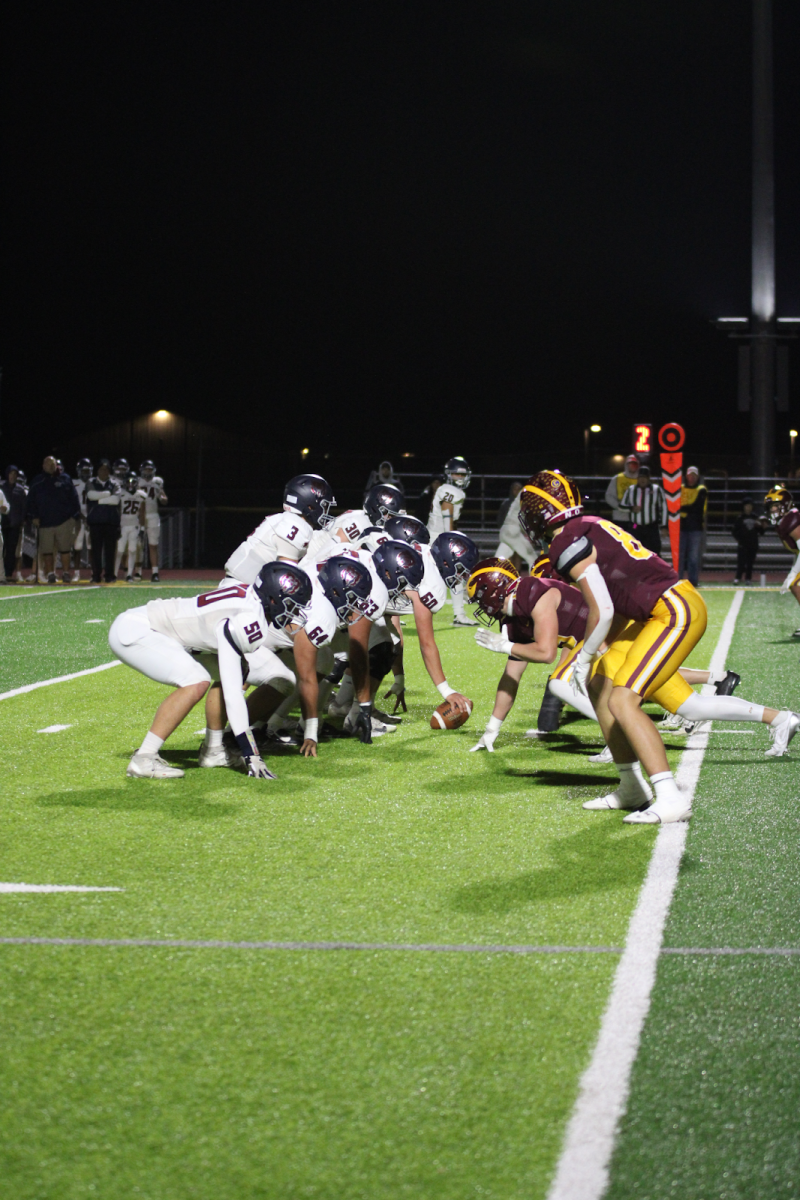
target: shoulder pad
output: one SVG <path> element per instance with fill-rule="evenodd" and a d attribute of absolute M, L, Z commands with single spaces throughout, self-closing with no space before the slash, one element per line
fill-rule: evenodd
<path fill-rule="evenodd" d="M 565 548 L 560 555 L 555 565 L 557 570 L 561 575 L 566 574 L 579 563 L 590 556 L 593 549 L 592 544 L 587 536 L 583 535 Z"/>

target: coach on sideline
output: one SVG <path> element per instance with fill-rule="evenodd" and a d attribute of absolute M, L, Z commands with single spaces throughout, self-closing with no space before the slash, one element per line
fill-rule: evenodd
<path fill-rule="evenodd" d="M 101 573 L 105 567 L 105 582 L 110 583 L 116 582 L 115 565 L 115 552 L 120 533 L 120 514 L 121 486 L 111 475 L 109 459 L 103 457 L 99 464 L 96 476 L 88 482 L 86 489 L 87 509 L 87 520 L 91 535 L 92 583 L 101 583 Z"/>
<path fill-rule="evenodd" d="M 47 456 L 43 462 L 43 472 L 32 481 L 27 501 L 26 516 L 33 518 L 34 525 L 39 527 L 39 551 L 49 584 L 55 583 L 54 558 L 56 551 L 62 555 L 62 564 L 65 568 L 63 578 L 65 583 L 72 582 L 69 567 L 77 520 L 80 514 L 78 497 L 70 476 L 59 470 L 55 457 Z"/>

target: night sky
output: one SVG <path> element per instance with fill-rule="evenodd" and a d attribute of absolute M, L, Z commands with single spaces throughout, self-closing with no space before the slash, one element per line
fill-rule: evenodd
<path fill-rule="evenodd" d="M 29 0 L 7 8 L 0 71 L 4 108 L 4 275 L 2 460 L 36 457 L 58 439 L 160 406 L 264 440 L 364 448 L 367 459 L 402 448 L 439 455 L 567 446 L 577 450 L 590 420 L 627 452 L 631 421 L 681 419 L 689 429 L 689 451 L 746 453 L 749 417 L 737 416 L 735 347 L 707 323 L 712 316 L 746 314 L 749 307 L 751 9 L 744 0 L 498 2 L 213 4 L 199 2 L 47 4 Z M 800 314 L 800 88 L 800 12 L 786 0 L 775 0 L 778 311 Z M 792 358 L 792 413 L 778 416 L 779 432 L 800 419 L 800 350 Z"/>

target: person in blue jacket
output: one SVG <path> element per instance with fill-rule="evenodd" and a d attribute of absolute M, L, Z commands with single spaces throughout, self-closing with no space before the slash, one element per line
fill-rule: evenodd
<path fill-rule="evenodd" d="M 70 583 L 72 578 L 69 568 L 71 552 L 81 508 L 71 477 L 58 467 L 56 459 L 48 455 L 43 462 L 43 471 L 31 483 L 27 501 L 26 515 L 32 518 L 39 531 L 39 554 L 49 583 L 56 583 L 54 564 L 56 552 L 62 555 L 63 583 Z"/>

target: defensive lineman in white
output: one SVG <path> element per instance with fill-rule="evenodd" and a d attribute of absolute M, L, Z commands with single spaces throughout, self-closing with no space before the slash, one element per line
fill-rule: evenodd
<path fill-rule="evenodd" d="M 455 532 L 463 508 L 471 478 L 471 471 L 464 457 L 457 456 L 448 460 L 444 469 L 445 482 L 436 491 L 433 498 L 428 525 L 432 543 L 441 533 Z M 477 622 L 465 614 L 466 588 L 460 583 L 455 589 L 451 589 L 455 625 L 474 626 Z"/>
<path fill-rule="evenodd" d="M 128 776 L 160 779 L 181 777 L 185 772 L 166 763 L 158 751 L 199 700 L 206 698 L 206 739 L 200 754 L 200 766 L 244 765 L 250 777 L 274 778 L 260 757 L 251 732 L 243 688 L 248 672 L 247 659 L 258 651 L 265 656 L 275 633 L 290 637 L 302 629 L 306 620 L 305 606 L 312 600 L 312 587 L 307 575 L 294 565 L 268 564 L 253 586 L 235 585 L 188 599 L 155 600 L 142 607 L 129 609 L 116 618 L 109 631 L 109 645 L 120 660 L 155 681 L 177 688 L 160 705 L 147 735 L 127 767 Z M 238 746 L 238 753 L 225 750 L 222 739 L 226 713 Z M 213 678 L 208 666 L 218 669 L 220 687 L 212 687 Z M 275 675 L 288 673 L 276 659 Z M 261 679 L 266 676 L 262 660 Z"/>

